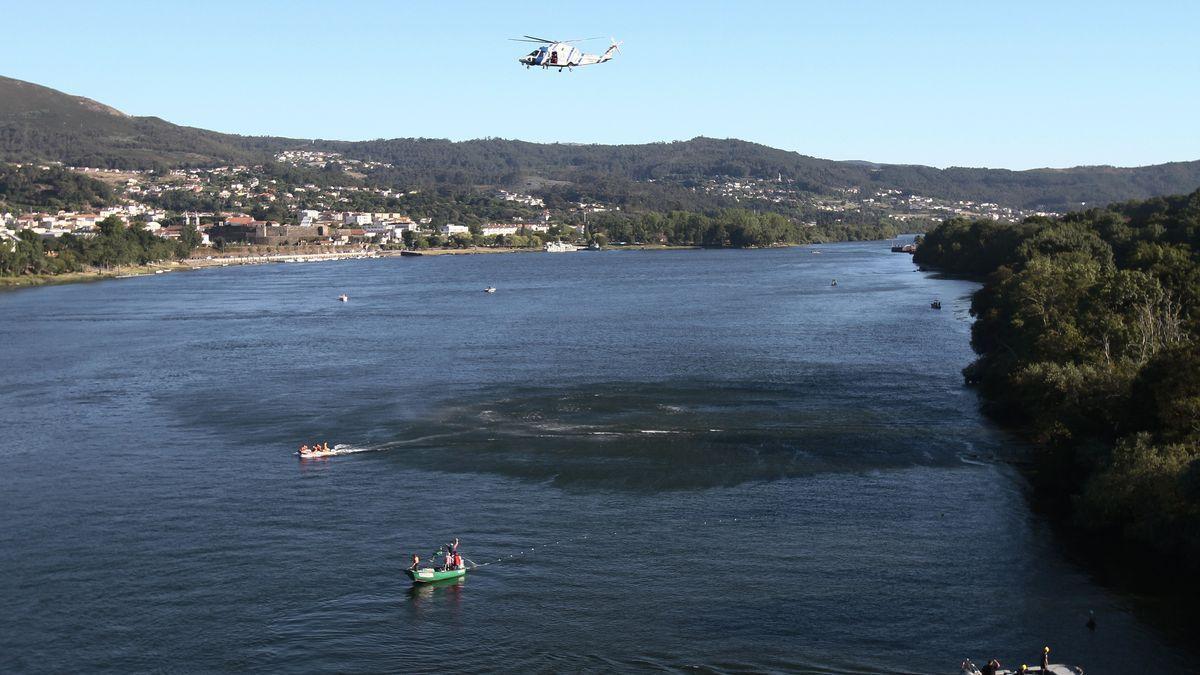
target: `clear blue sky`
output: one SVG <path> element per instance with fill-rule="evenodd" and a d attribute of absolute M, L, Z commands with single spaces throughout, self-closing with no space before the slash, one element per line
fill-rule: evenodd
<path fill-rule="evenodd" d="M 623 143 L 686 139 L 699 135 L 741 138 L 820 157 L 920 164 L 1022 168 L 1087 164 L 1137 165 L 1200 158 L 1200 3 L 1191 1 L 995 2 L 648 2 L 252 2 L 32 2 L 1 0 L 0 73 L 96 99 L 127 112 L 226 132 L 346 139 L 417 136 L 460 139 L 494 136 L 540 141 Z M 610 34 L 625 42 L 622 56 L 607 64 L 565 72 L 526 70 L 515 61 L 529 46 L 505 40 L 526 33 L 560 39 Z M 588 51 L 603 51 L 606 41 L 587 42 Z"/>

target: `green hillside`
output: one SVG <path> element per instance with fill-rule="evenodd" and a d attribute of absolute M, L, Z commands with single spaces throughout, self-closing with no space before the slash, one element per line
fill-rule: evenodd
<path fill-rule="evenodd" d="M 72 96 L 38 85 L 0 76 L 0 159 L 16 162 L 43 160 L 61 161 L 69 165 L 111 168 L 149 168 L 159 166 L 203 166 L 258 161 L 278 148 L 296 144 L 284 139 L 242 137 L 175 125 L 155 117 L 133 117 L 87 98 Z"/>
<path fill-rule="evenodd" d="M 19 168 L 12 165 L 0 164 L 0 212 L 27 209 L 83 209 L 108 205 L 114 198 L 113 190 L 103 182 L 60 167 L 41 168 L 27 165 Z"/>

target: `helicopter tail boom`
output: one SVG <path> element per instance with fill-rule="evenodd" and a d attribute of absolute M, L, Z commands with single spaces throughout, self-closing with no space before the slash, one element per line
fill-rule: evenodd
<path fill-rule="evenodd" d="M 619 47 L 622 43 L 612 40 L 610 46 L 606 51 L 599 55 L 593 54 L 584 54 L 581 59 L 578 65 L 589 65 L 607 62 L 613 58 L 615 53 L 620 53 Z"/>

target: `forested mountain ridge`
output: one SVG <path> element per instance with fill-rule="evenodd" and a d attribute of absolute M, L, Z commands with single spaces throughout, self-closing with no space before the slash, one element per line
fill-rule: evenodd
<path fill-rule="evenodd" d="M 696 138 L 686 141 L 625 145 L 539 143 L 491 138 L 457 142 L 435 139 L 403 138 L 355 142 L 241 136 L 176 125 L 154 117 L 131 117 L 89 99 L 69 95 L 36 84 L 0 77 L 0 161 L 60 161 L 70 165 L 115 168 L 142 168 L 263 163 L 280 150 L 301 148 L 339 152 L 347 157 L 391 164 L 368 171 L 367 181 L 383 185 L 468 187 L 578 184 L 615 203 L 634 194 L 651 199 L 679 197 L 678 188 L 690 189 L 703 180 L 784 179 L 798 192 L 822 195 L 857 187 L 865 191 L 891 189 L 940 199 L 998 203 L 1019 208 L 1060 211 L 1083 204 L 1101 203 L 1189 192 L 1200 186 L 1200 160 L 1134 168 L 1088 167 L 1018 171 L 977 168 L 947 168 L 822 159 L 735 139 Z M 663 189 L 639 189 L 652 181 Z"/>
<path fill-rule="evenodd" d="M 360 159 L 392 163 L 395 177 L 411 182 L 431 180 L 511 184 L 527 173 L 573 180 L 583 176 L 604 176 L 636 181 L 650 180 L 689 183 L 716 177 L 772 180 L 780 177 L 794 182 L 798 190 L 826 195 L 850 186 L 866 189 L 898 189 L 919 195 L 955 200 L 989 201 L 1024 208 L 1065 211 L 1082 203 L 1101 203 L 1192 191 L 1200 184 L 1200 160 L 1132 168 L 1104 166 L 1017 171 L 980 168 L 948 168 L 820 159 L 741 140 L 698 137 L 687 141 L 626 145 L 541 144 L 500 139 L 484 139 L 458 142 L 430 139 L 398 139 L 355 142 L 318 141 L 318 145 Z"/>

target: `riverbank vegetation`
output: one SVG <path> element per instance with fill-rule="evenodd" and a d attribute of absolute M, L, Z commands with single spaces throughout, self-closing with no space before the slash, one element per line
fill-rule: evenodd
<path fill-rule="evenodd" d="M 0 242 L 0 276 L 29 276 L 77 273 L 90 269 L 108 270 L 127 265 L 142 265 L 153 262 L 186 257 L 199 240 L 199 235 L 194 226 L 185 229 L 184 236 L 177 240 L 163 239 L 144 229 L 142 222 L 135 221 L 128 226 L 118 217 L 110 216 L 98 224 L 98 233 L 92 237 L 80 237 L 70 234 L 52 239 L 45 239 L 30 230 L 21 231 L 16 242 Z"/>
<path fill-rule="evenodd" d="M 651 242 L 677 246 L 729 247 L 738 248 L 761 247 L 785 244 L 824 243 L 834 241 L 874 240 L 893 238 L 904 231 L 900 224 L 885 220 L 866 223 L 835 223 L 824 225 L 806 225 L 778 213 L 735 209 L 722 209 L 709 212 L 673 211 L 665 213 L 647 212 L 638 214 L 618 213 L 602 213 L 588 223 L 589 232 L 602 234 L 609 242 Z"/>
<path fill-rule="evenodd" d="M 980 221 L 950 220 L 929 232 L 913 260 L 951 272 L 987 278 L 972 300 L 972 345 L 980 357 L 963 372 L 967 380 L 979 386 L 989 413 L 1024 430 L 1038 446 L 1033 479 L 1038 493 L 1102 548 L 1127 560 L 1151 561 L 1190 574 L 1200 569 L 1200 190 L 1189 195 L 1131 202 L 1070 214 L 1058 219 L 1036 218 L 1012 225 Z"/>

